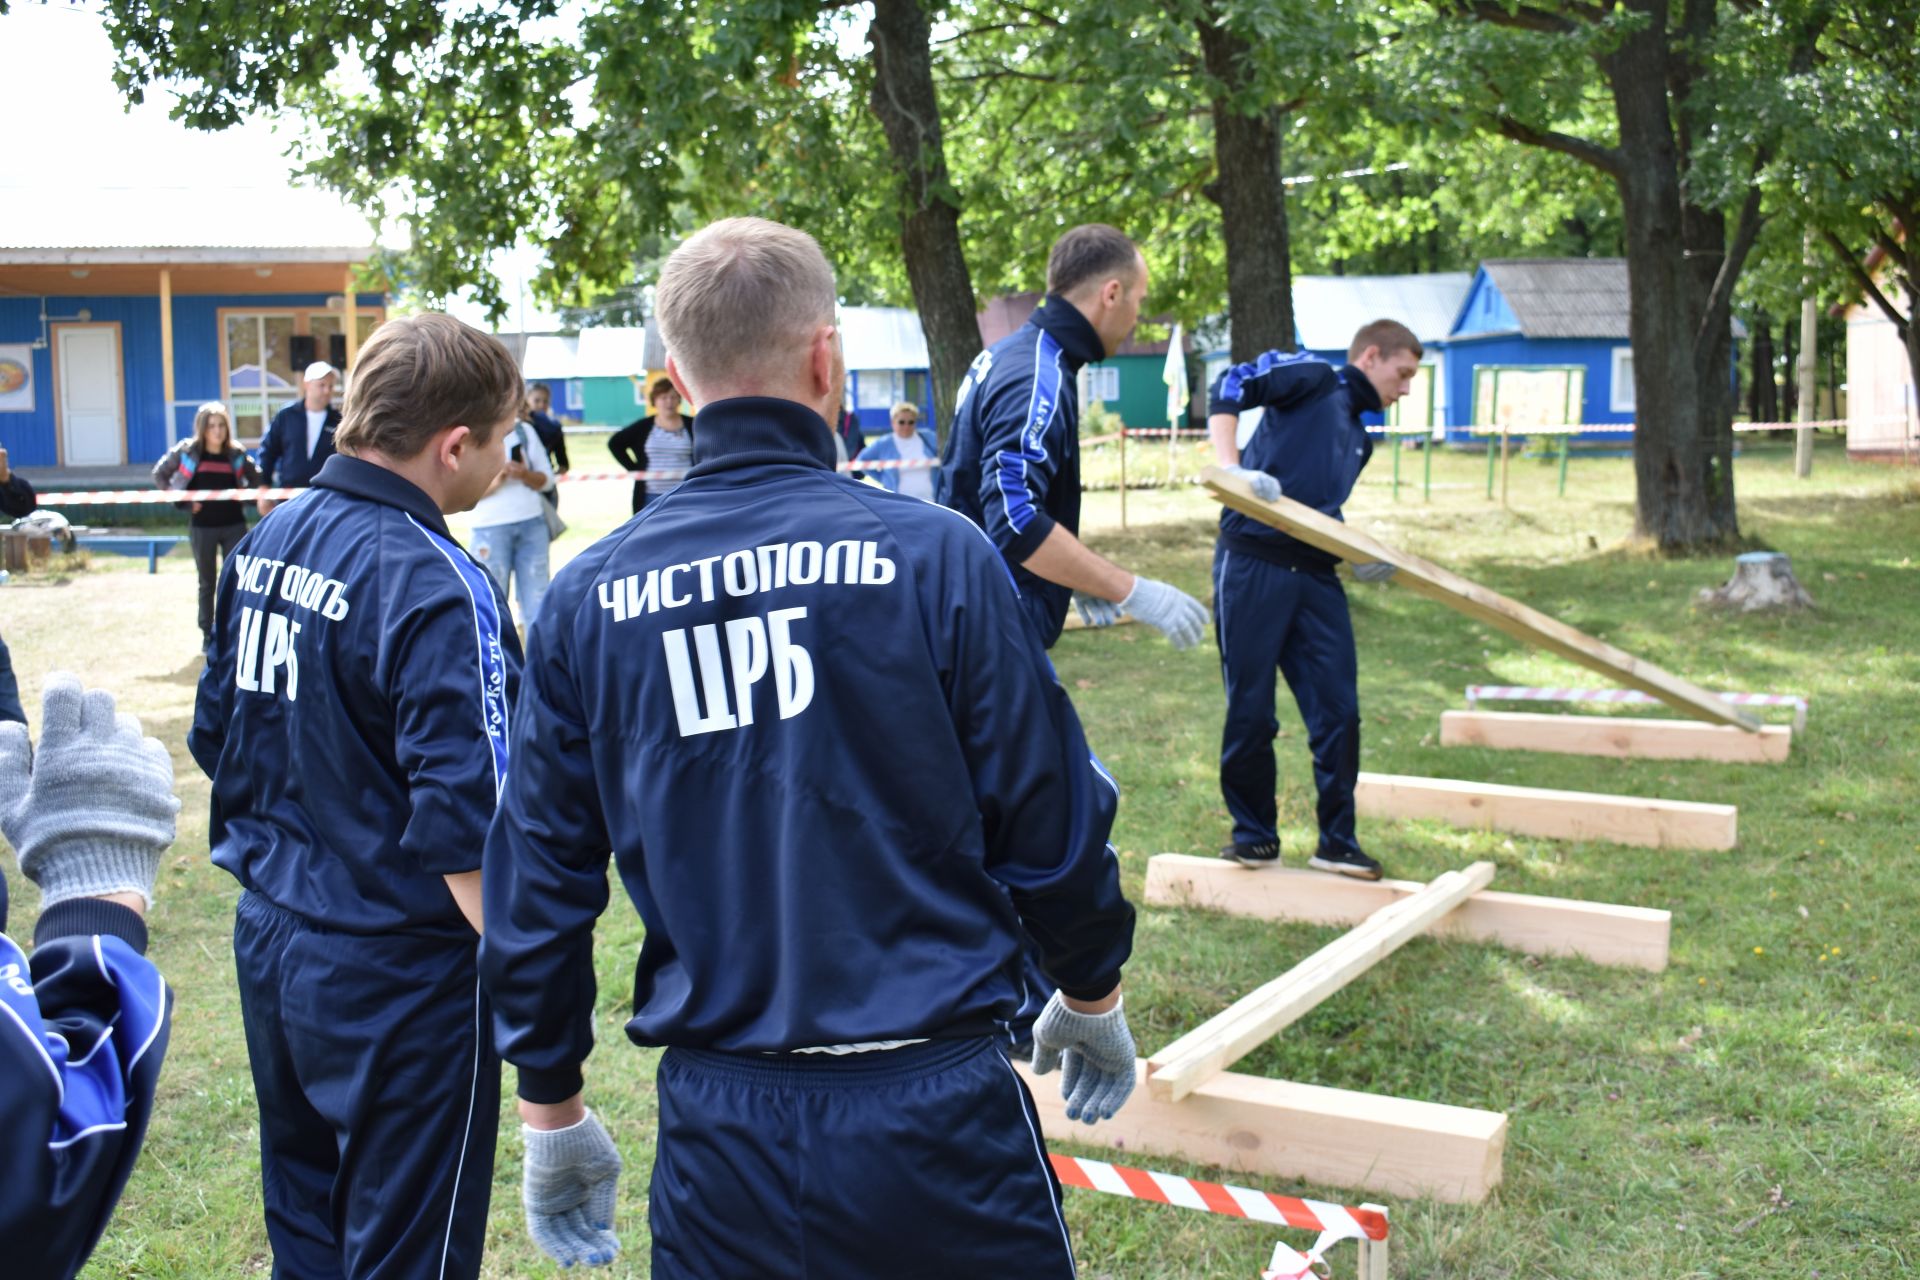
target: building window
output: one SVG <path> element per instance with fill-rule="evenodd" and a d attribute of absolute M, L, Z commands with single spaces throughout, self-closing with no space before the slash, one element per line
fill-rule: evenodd
<path fill-rule="evenodd" d="M 862 370 L 855 373 L 855 409 L 890 410 L 894 404 L 905 398 L 905 374 L 899 370 Z"/>
<path fill-rule="evenodd" d="M 584 411 L 584 398 L 583 381 L 579 379 L 567 379 L 564 384 L 564 404 L 567 411 L 576 415 Z"/>
<path fill-rule="evenodd" d="M 1609 405 L 1611 411 L 1617 413 L 1634 413 L 1636 409 L 1633 364 L 1633 355 L 1631 347 L 1617 347 L 1611 351 L 1611 371 Z"/>
<path fill-rule="evenodd" d="M 1082 376 L 1085 380 L 1082 403 L 1117 401 L 1120 397 L 1119 369 L 1115 366 L 1090 365 L 1084 367 Z"/>
<path fill-rule="evenodd" d="M 233 414 L 232 428 L 237 439 L 259 441 L 276 412 L 301 398 L 305 361 L 296 362 L 302 354 L 335 363 L 336 347 L 344 345 L 343 313 L 323 308 L 250 309 L 222 308 L 219 313 L 221 336 L 222 397 Z M 382 309 L 361 309 L 357 314 L 358 343 L 363 345 L 385 317 Z M 336 400 L 344 394 L 344 386 L 336 385 Z"/>

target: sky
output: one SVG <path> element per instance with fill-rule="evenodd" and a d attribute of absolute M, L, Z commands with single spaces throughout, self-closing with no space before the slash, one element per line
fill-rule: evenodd
<path fill-rule="evenodd" d="M 54 183 L 68 193 L 98 191 L 102 200 L 126 199 L 135 190 L 162 199 L 177 189 L 182 200 L 211 192 L 226 200 L 244 200 L 247 191 L 285 190 L 296 164 L 284 154 L 296 134 L 261 117 L 217 133 L 199 132 L 167 118 L 173 97 L 163 89 L 149 89 L 145 103 L 130 110 L 112 79 L 113 51 L 99 16 L 88 7 L 55 0 L 47 4 L 20 4 L 0 17 L 0 119 L 8 122 L 4 146 L 0 146 L 0 227 L 4 226 L 6 206 Z M 494 265 L 511 308 L 502 328 L 520 329 L 517 302 L 522 281 L 531 279 L 543 257 L 535 248 L 497 256 Z M 527 302 L 525 320 L 532 331 L 557 327 L 553 317 Z M 457 299 L 448 309 L 485 328 L 483 310 Z M 405 242 L 400 233 L 380 237 L 389 246 Z M 335 197 L 317 193 L 314 200 L 340 205 Z"/>

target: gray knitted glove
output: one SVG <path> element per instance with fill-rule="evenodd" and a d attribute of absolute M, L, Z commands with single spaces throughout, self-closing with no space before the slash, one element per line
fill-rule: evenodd
<path fill-rule="evenodd" d="M 44 690 L 41 736 L 37 754 L 30 745 L 25 724 L 0 723 L 0 831 L 15 848 L 23 873 L 41 887 L 43 910 L 68 899 L 118 893 L 139 893 L 150 908 L 160 857 L 173 841 L 180 802 L 173 793 L 174 774 L 169 753 L 157 739 L 143 738 L 137 718 L 116 712 L 112 695 L 104 690 L 85 691 L 76 676 L 54 672 Z"/>
<path fill-rule="evenodd" d="M 1277 499 L 1283 494 L 1278 479 L 1268 473 L 1238 465 L 1221 469 L 1227 474 L 1247 482 L 1255 497 L 1265 501 L 1272 501 Z"/>
<path fill-rule="evenodd" d="M 1384 561 L 1362 563 L 1353 563 L 1352 568 L 1353 576 L 1359 581 L 1369 583 L 1386 582 L 1397 572 L 1396 566 Z"/>
<path fill-rule="evenodd" d="M 1072 602 L 1085 627 L 1094 628 L 1111 626 L 1117 621 L 1119 614 L 1118 606 L 1108 600 L 1076 591 L 1072 595 Z"/>
<path fill-rule="evenodd" d="M 563 1266 L 610 1264 L 619 1250 L 618 1240 L 611 1228 L 621 1157 L 606 1130 L 589 1110 L 582 1121 L 561 1130 L 540 1130 L 522 1125 L 525 1154 L 523 1177 L 523 1203 L 530 1235 L 536 1246 Z"/>
<path fill-rule="evenodd" d="M 1034 1025 L 1034 1074 L 1044 1076 L 1064 1061 L 1061 1086 L 1068 1119 L 1092 1124 L 1112 1117 L 1128 1099 L 1136 1083 L 1136 1046 L 1123 1014 L 1123 999 L 1105 1013 L 1093 1015 L 1079 1013 L 1067 1007 L 1057 990 Z"/>
<path fill-rule="evenodd" d="M 1126 599 L 1120 602 L 1121 610 L 1162 631 L 1177 650 L 1189 648 L 1199 641 L 1208 616 L 1205 607 L 1192 597 L 1167 583 L 1136 575 L 1134 587 Z"/>

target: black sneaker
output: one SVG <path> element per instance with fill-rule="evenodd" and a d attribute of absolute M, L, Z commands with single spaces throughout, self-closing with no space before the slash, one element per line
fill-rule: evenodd
<path fill-rule="evenodd" d="M 1254 844 L 1234 843 L 1220 850 L 1220 856 L 1250 868 L 1257 868 L 1275 865 L 1279 862 L 1279 845 L 1276 840 Z"/>
<path fill-rule="evenodd" d="M 1340 874 L 1359 879 L 1370 881 L 1380 880 L 1383 875 L 1383 867 L 1379 862 L 1360 852 L 1339 851 L 1322 847 L 1307 863 L 1310 868 Z"/>

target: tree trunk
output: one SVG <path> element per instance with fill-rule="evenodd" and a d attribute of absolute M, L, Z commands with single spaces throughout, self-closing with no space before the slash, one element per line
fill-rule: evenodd
<path fill-rule="evenodd" d="M 1670 114 L 1669 86 L 1686 72 L 1673 60 L 1664 2 L 1639 0 L 1651 19 L 1602 59 L 1617 109 L 1622 162 L 1616 177 L 1623 205 L 1630 287 L 1630 337 L 1635 359 L 1636 428 L 1634 440 L 1637 532 L 1667 553 L 1682 553 L 1727 543 L 1738 537 L 1732 470 L 1730 332 L 1724 304 L 1710 323 L 1706 305 L 1726 247 L 1724 218 L 1685 204 L 1681 183 L 1682 155 Z"/>
<path fill-rule="evenodd" d="M 1778 400 L 1773 363 L 1774 357 L 1770 314 L 1760 310 L 1754 316 L 1751 358 L 1751 382 L 1749 390 L 1749 415 L 1753 422 L 1778 422 Z"/>
<path fill-rule="evenodd" d="M 1270 349 L 1293 351 L 1296 344 L 1292 306 L 1289 236 L 1281 157 L 1281 135 L 1286 112 L 1274 106 L 1260 106 L 1248 113 L 1244 100 L 1249 47 L 1243 38 L 1225 26 L 1212 5 L 1197 23 L 1206 71 L 1219 85 L 1211 104 L 1217 173 L 1206 194 L 1220 207 L 1226 259 L 1232 360 L 1243 363 Z"/>
<path fill-rule="evenodd" d="M 918 0 L 876 0 L 869 30 L 875 74 L 869 102 L 886 135 L 899 197 L 902 251 L 908 279 L 928 345 L 938 439 L 943 448 L 960 382 L 981 346 L 974 293 L 958 230 L 960 211 L 955 203 L 946 162 L 938 102 L 931 69 L 929 17 Z"/>

